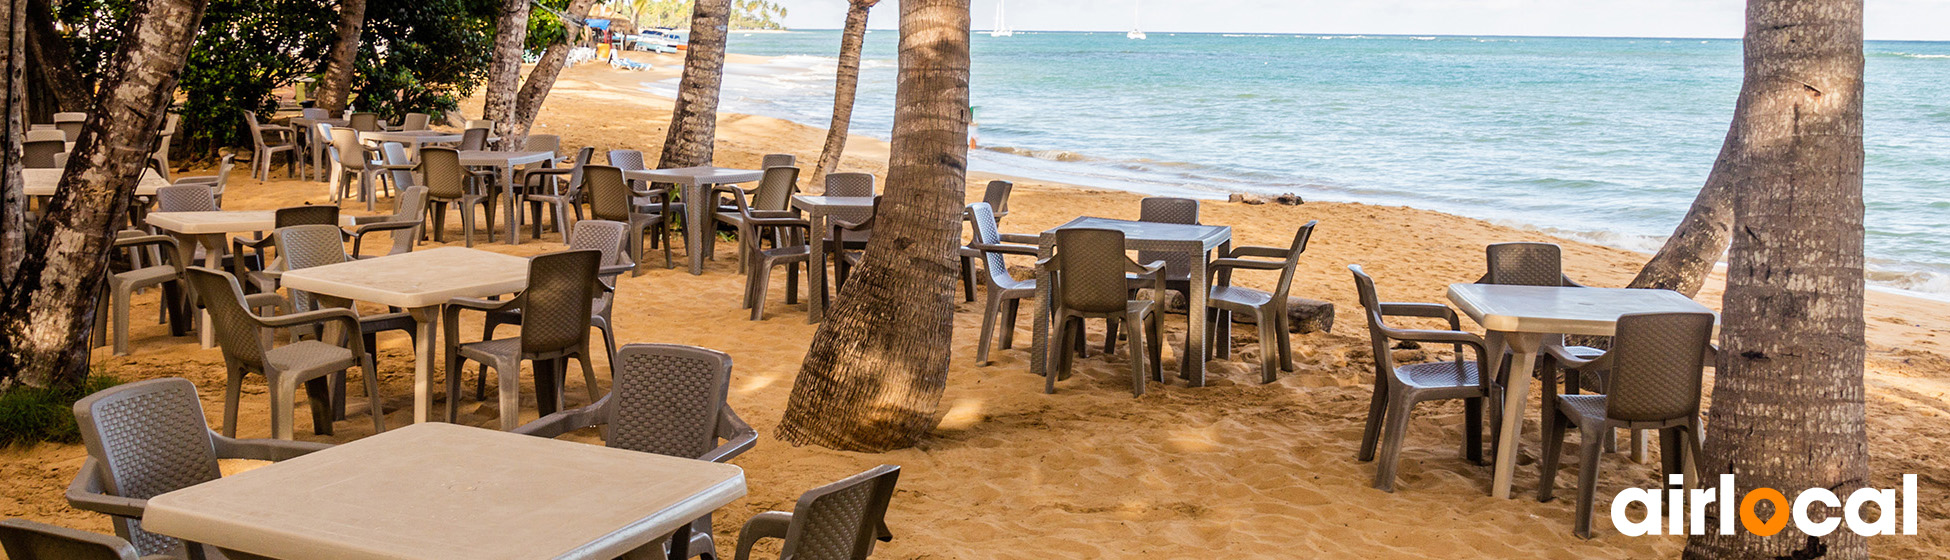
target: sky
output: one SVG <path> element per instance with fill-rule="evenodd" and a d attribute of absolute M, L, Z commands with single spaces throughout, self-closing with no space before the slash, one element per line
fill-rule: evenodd
<path fill-rule="evenodd" d="M 1008 24 L 1016 30 L 1127 31 L 1132 27 L 1135 3 L 1139 23 L 1145 31 L 1358 34 L 1585 36 L 1738 38 L 1742 33 L 1745 1 L 1739 0 L 1011 0 L 1006 7 Z M 1950 0 L 1865 0 L 1865 33 L 1870 40 L 1950 40 Z M 806 29 L 841 27 L 847 0 L 773 0 L 789 9 L 786 26 Z M 899 0 L 883 0 L 871 13 L 870 28 L 896 29 Z M 998 0 L 972 0 L 973 27 L 978 30 L 991 29 Z"/>

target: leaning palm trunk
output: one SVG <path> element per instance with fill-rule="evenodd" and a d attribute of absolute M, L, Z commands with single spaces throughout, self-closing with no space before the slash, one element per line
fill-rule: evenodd
<path fill-rule="evenodd" d="M 494 133 L 500 137 L 501 146 L 507 149 L 520 149 L 525 138 L 514 135 L 512 128 L 520 77 L 520 67 L 525 46 L 530 0 L 502 0 L 497 18 L 495 39 L 484 96 L 483 119 L 494 122 Z"/>
<path fill-rule="evenodd" d="M 842 156 L 849 133 L 851 112 L 854 106 L 859 74 L 861 53 L 870 9 L 880 0 L 852 0 L 849 4 L 838 61 L 833 112 L 824 146 L 810 184 L 823 187 L 825 176 L 835 170 Z"/>
<path fill-rule="evenodd" d="M 709 165 L 712 161 L 717 109 L 719 99 L 730 9 L 729 0 L 697 0 L 693 8 L 690 40 L 671 118 L 658 166 L 664 168 Z"/>
<path fill-rule="evenodd" d="M 332 114 L 337 114 L 345 110 L 348 104 L 355 64 L 360 48 L 360 41 L 366 9 L 366 0 L 340 0 L 340 18 L 336 28 L 336 40 L 332 46 L 325 71 L 319 84 L 316 105 Z"/>
<path fill-rule="evenodd" d="M 1658 252 L 1644 266 L 1627 287 L 1642 289 L 1665 289 L 1680 292 L 1690 297 L 1698 293 L 1706 277 L 1727 250 L 1733 220 L 1729 187 L 1734 159 L 1740 148 L 1740 128 L 1736 122 L 1729 130 L 1720 153 L 1704 185 L 1679 225 Z"/>
<path fill-rule="evenodd" d="M 30 71 L 38 70 L 38 74 L 59 111 L 78 112 L 89 112 L 94 97 L 88 85 L 79 74 L 77 65 L 68 46 L 55 29 L 51 7 L 46 0 L 28 0 L 26 36 Z"/>
<path fill-rule="evenodd" d="M 953 294 L 965 178 L 969 68 L 969 0 L 908 0 L 901 2 L 899 73 L 886 188 L 862 265 L 849 278 L 825 322 L 818 328 L 794 385 L 778 434 L 785 441 L 853 451 L 884 451 L 912 446 L 934 427 L 936 410 L 945 388 L 954 309 Z"/>
<path fill-rule="evenodd" d="M 583 19 L 595 4 L 595 0 L 573 0 L 568 8 L 569 21 L 564 21 L 565 35 L 563 42 L 549 46 L 535 66 L 530 71 L 517 96 L 512 129 L 515 136 L 527 137 L 543 103 L 566 64 L 568 54 L 581 27 Z"/>
<path fill-rule="evenodd" d="M 1722 350 L 1714 386 L 1701 474 L 1709 484 L 1721 474 L 1737 474 L 1736 497 L 1763 486 L 1793 495 L 1806 488 L 1826 488 L 1845 498 L 1868 482 L 1864 389 L 1862 138 L 1863 21 L 1861 0 L 1749 0 L 1747 15 L 1745 82 L 1734 118 L 1735 152 L 1728 159 L 1735 236 L 1729 254 L 1728 286 L 1723 302 Z M 1745 531 L 1692 537 L 1685 555 L 1690 558 L 1867 558 L 1866 539 L 1845 528 L 1817 538 L 1790 525 L 1766 538 Z M 1761 520 L 1788 513 L 1759 511 Z"/>
<path fill-rule="evenodd" d="M 102 289 L 115 230 L 128 209 L 139 177 L 158 138 L 160 128 L 207 2 L 203 0 L 145 0 L 132 7 L 131 25 L 112 61 L 96 105 L 71 154 L 56 195 L 52 198 L 8 289 L 0 313 L 0 372 L 14 372 L 18 384 L 39 387 L 79 384 L 87 375 L 94 304 Z"/>

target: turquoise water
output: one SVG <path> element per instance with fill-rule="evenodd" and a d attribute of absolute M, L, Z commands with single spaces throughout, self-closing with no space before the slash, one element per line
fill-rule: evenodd
<path fill-rule="evenodd" d="M 1720 147 L 1740 83 L 1741 45 L 1735 40 L 1175 34 L 1155 33 L 1142 42 L 1114 33 L 1021 33 L 1009 38 L 974 37 L 972 91 L 983 148 L 972 157 L 975 169 L 1135 191 L 1221 197 L 1231 192 L 1298 193 L 1310 198 L 1410 205 L 1484 218 L 1632 249 L 1653 251 L 1687 209 Z M 1950 42 L 1870 42 L 1868 49 L 1866 148 L 1867 241 L 1874 285 L 1929 293 L 1950 294 L 1950 85 Z M 836 30 L 732 35 L 730 52 L 785 57 L 764 65 L 734 65 L 726 82 L 724 108 L 824 126 L 829 118 Z M 891 126 L 896 32 L 869 34 L 853 132 L 886 138 Z M 668 92 L 673 83 L 646 86 Z"/>

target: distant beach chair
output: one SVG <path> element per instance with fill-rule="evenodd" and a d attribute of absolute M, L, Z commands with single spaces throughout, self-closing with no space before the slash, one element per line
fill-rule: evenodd
<path fill-rule="evenodd" d="M 1382 303 L 1378 298 L 1373 280 L 1357 265 L 1349 265 L 1368 321 L 1373 359 L 1376 369 L 1373 394 L 1357 460 L 1375 461 L 1379 441 L 1380 451 L 1373 487 L 1388 492 L 1394 492 L 1397 467 L 1412 408 L 1420 401 L 1464 399 L 1464 459 L 1482 465 L 1482 439 L 1485 402 L 1498 404 L 1491 396 L 1499 394 L 1487 367 L 1485 343 L 1478 335 L 1462 331 L 1458 315 L 1446 305 L 1431 303 Z M 1394 340 L 1454 345 L 1454 360 L 1396 366 L 1392 353 Z M 1399 329 L 1387 325 L 1385 316 L 1438 318 L 1448 321 L 1449 330 Z M 1477 360 L 1465 360 L 1464 347 L 1475 350 Z M 1493 421 L 1502 417 L 1494 405 L 1488 415 Z"/>
<path fill-rule="evenodd" d="M 785 540 L 779 558 L 844 558 L 863 559 L 869 557 L 876 541 L 891 541 L 893 537 L 885 522 L 885 514 L 895 492 L 900 466 L 882 465 L 867 471 L 806 492 L 798 499 L 793 512 L 766 511 L 753 516 L 741 529 L 735 555 L 736 560 L 747 560 L 755 543 L 761 539 L 774 538 Z"/>

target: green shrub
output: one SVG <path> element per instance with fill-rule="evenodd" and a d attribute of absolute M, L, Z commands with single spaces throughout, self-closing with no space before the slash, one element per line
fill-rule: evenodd
<path fill-rule="evenodd" d="M 17 443 L 29 444 L 39 442 L 78 443 L 81 438 L 73 413 L 73 404 L 86 396 L 121 383 L 112 377 L 96 375 L 89 378 L 79 387 L 45 389 L 26 387 L 17 387 L 0 396 L 0 448 Z"/>

